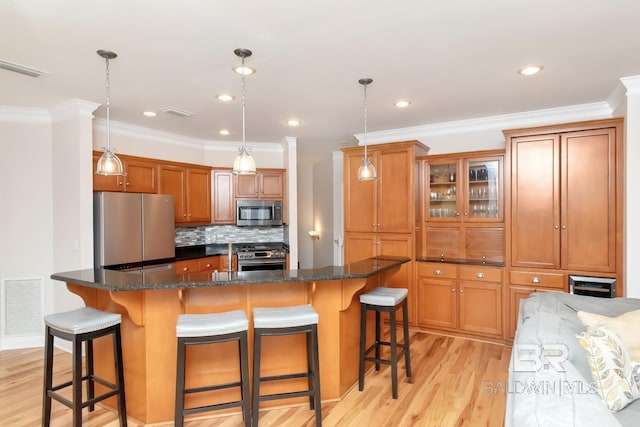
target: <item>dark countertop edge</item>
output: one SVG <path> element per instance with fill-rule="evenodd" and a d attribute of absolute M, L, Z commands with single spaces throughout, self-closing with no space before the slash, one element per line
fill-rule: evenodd
<path fill-rule="evenodd" d="M 416 258 L 416 262 L 420 262 L 443 263 L 447 264 L 470 265 L 475 265 L 497 267 L 506 267 L 505 262 L 487 261 L 467 259 L 450 259 L 434 258 L 420 257 Z"/>
<path fill-rule="evenodd" d="M 277 272 L 232 272 L 232 279 L 227 278 L 229 273 L 223 272 L 214 277 L 214 273 L 206 272 L 189 274 L 196 279 L 201 278 L 201 280 L 186 281 L 175 281 L 186 275 L 174 275 L 174 280 L 161 283 L 126 283 L 110 285 L 106 283 L 84 280 L 78 276 L 85 274 L 99 274 L 109 272 L 115 276 L 125 274 L 121 278 L 133 280 L 136 276 L 131 273 L 113 270 L 95 269 L 80 270 L 53 274 L 49 277 L 55 280 L 113 292 L 144 290 L 178 289 L 213 286 L 228 286 L 258 284 L 297 283 L 304 283 L 337 280 L 364 279 L 410 261 L 409 257 L 378 256 L 343 266 L 330 266 L 316 269 L 288 270 Z M 388 261 L 388 264 L 379 265 L 376 261 Z M 203 280 L 209 278 L 219 277 L 221 280 Z M 351 270 L 364 270 L 355 272 L 348 272 Z M 245 277 L 238 277 L 239 273 Z"/>
<path fill-rule="evenodd" d="M 176 246 L 176 254 L 175 261 L 180 261 L 203 258 L 211 256 L 226 255 L 228 254 L 228 243 L 210 243 L 206 244 L 190 245 L 180 246 Z M 257 244 L 274 245 L 282 245 L 282 247 L 288 254 L 289 250 L 289 247 L 287 243 L 281 242 L 257 242 Z M 238 248 L 246 243 L 232 243 L 232 253 L 237 254 Z"/>

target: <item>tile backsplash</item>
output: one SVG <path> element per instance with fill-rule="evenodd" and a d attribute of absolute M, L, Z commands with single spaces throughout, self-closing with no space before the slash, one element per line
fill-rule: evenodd
<path fill-rule="evenodd" d="M 276 227 L 239 227 L 231 225 L 224 225 L 220 226 L 180 227 L 175 229 L 175 243 L 177 247 L 199 245 L 211 243 L 246 243 L 269 242 L 281 242 L 288 243 L 288 226 Z"/>

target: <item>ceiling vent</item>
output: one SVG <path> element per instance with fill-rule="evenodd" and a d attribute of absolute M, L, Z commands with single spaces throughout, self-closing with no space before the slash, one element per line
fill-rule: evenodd
<path fill-rule="evenodd" d="M 0 68 L 4 69 L 32 77 L 39 77 L 44 74 L 48 74 L 48 72 L 40 70 L 34 68 L 3 60 L 0 60 Z"/>
<path fill-rule="evenodd" d="M 176 107 L 168 106 L 163 107 L 159 108 L 160 111 L 171 114 L 183 117 L 189 117 L 193 115 L 194 114 L 190 112 Z"/>

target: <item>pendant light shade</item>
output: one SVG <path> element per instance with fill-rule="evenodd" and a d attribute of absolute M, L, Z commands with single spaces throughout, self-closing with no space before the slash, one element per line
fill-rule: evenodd
<path fill-rule="evenodd" d="M 241 66 L 234 68 L 234 71 L 242 75 L 242 145 L 236 158 L 233 164 L 233 173 L 241 175 L 250 175 L 256 173 L 256 167 L 255 162 L 245 145 L 246 140 L 245 111 L 245 97 L 246 91 L 245 76 L 254 73 L 256 70 L 245 66 L 245 59 L 253 54 L 249 49 L 235 49 L 234 54 L 242 59 Z"/>
<path fill-rule="evenodd" d="M 122 163 L 115 153 L 116 149 L 112 150 L 110 146 L 110 95 L 109 72 L 109 60 L 117 57 L 117 54 L 113 52 L 104 50 L 97 50 L 98 55 L 105 59 L 106 63 L 106 89 L 107 95 L 106 99 L 107 147 L 102 147 L 103 153 L 97 163 L 96 174 L 105 175 L 124 175 L 124 171 Z"/>
<path fill-rule="evenodd" d="M 373 80 L 369 78 L 364 78 L 359 80 L 359 83 L 363 85 L 364 89 L 364 154 L 361 165 L 358 170 L 357 175 L 358 181 L 362 181 L 377 180 L 377 172 L 375 166 L 371 163 L 371 159 L 367 156 L 367 86 L 373 82 Z"/>

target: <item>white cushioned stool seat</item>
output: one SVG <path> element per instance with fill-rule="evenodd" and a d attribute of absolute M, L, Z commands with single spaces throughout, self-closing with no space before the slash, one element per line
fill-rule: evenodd
<path fill-rule="evenodd" d="M 47 326 L 65 333 L 78 334 L 93 332 L 116 325 L 121 323 L 121 315 L 116 313 L 111 313 L 100 311 L 90 307 L 86 307 L 61 313 L 57 313 L 45 316 L 44 321 Z"/>
<path fill-rule="evenodd" d="M 178 320 L 176 326 L 176 333 L 177 337 L 196 337 L 221 335 L 239 332 L 248 330 L 248 318 L 243 310 L 228 311 L 230 312 L 203 314 L 183 314 L 178 316 Z"/>
<path fill-rule="evenodd" d="M 313 308 L 310 304 L 305 305 L 270 308 L 253 308 L 254 328 L 285 328 L 317 324 L 319 319 L 318 313 Z"/>
<path fill-rule="evenodd" d="M 387 306 L 395 306 L 404 300 L 408 294 L 408 289 L 404 288 L 396 288 L 378 287 L 369 292 L 361 295 L 360 296 L 360 302 L 368 305 Z"/>

